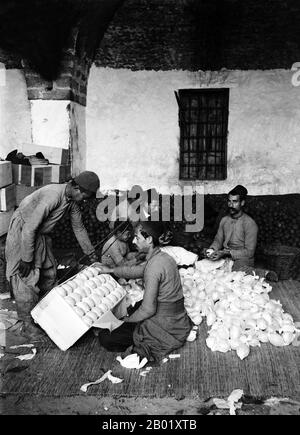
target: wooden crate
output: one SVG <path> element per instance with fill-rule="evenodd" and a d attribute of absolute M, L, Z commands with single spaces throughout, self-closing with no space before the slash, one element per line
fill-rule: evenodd
<path fill-rule="evenodd" d="M 27 186 L 39 186 L 51 183 L 51 179 L 52 173 L 51 167 L 47 165 L 45 166 L 35 166 L 17 165 L 13 164 L 13 177 L 15 185 L 21 184 Z"/>
<path fill-rule="evenodd" d="M 53 289 L 37 304 L 31 312 L 31 314 L 35 322 L 41 326 L 55 344 L 63 351 L 65 351 L 78 341 L 90 328 L 66 301 L 63 296 L 59 295 L 58 288 L 70 282 L 84 271 L 80 271 L 79 273 Z M 109 275 L 101 275 L 109 282 L 114 282 L 117 289 L 121 289 L 123 294 L 122 298 L 115 303 L 111 310 L 116 309 L 124 299 L 126 294 L 125 290 Z M 108 314 L 112 315 L 110 310 L 108 311 L 96 321 L 98 322 Z M 88 270 L 87 266 L 84 270 Z"/>
<path fill-rule="evenodd" d="M 16 204 L 16 188 L 15 184 L 11 184 L 10 186 L 4 187 L 0 189 L 0 211 L 8 211 L 14 209 L 14 208 Z"/>
<path fill-rule="evenodd" d="M 0 237 L 6 234 L 8 230 L 10 222 L 11 219 L 14 212 L 14 210 L 11 210 L 7 212 L 0 212 Z"/>
<path fill-rule="evenodd" d="M 51 165 L 52 167 L 52 175 L 51 182 L 54 183 L 63 183 L 69 180 L 71 176 L 71 166 L 69 165 Z"/>
<path fill-rule="evenodd" d="M 0 188 L 7 186 L 13 183 L 12 174 L 12 166 L 11 162 L 7 161 L 0 161 Z"/>
<path fill-rule="evenodd" d="M 47 166 L 22 166 L 21 164 L 21 183 L 19 184 L 23 184 L 29 186 L 39 186 L 46 185 L 51 183 L 52 170 L 51 167 Z"/>
<path fill-rule="evenodd" d="M 64 183 L 70 177 L 71 171 L 70 165 L 36 165 L 32 166 L 20 165 L 13 165 L 13 175 L 14 183 L 18 185 L 21 184 L 30 187 L 37 186 L 41 186 L 53 183 Z"/>
<path fill-rule="evenodd" d="M 27 156 L 30 155 L 34 155 L 40 151 L 44 156 L 46 160 L 47 158 L 51 164 L 65 165 L 70 165 L 70 156 L 69 149 L 60 148 L 45 146 L 37 144 L 32 144 L 24 143 L 22 146 L 22 150 L 23 154 Z"/>

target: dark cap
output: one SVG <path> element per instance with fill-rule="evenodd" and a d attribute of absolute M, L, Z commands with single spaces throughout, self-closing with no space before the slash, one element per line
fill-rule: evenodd
<path fill-rule="evenodd" d="M 237 185 L 234 189 L 229 192 L 229 195 L 235 196 L 239 195 L 242 199 L 246 198 L 248 191 L 245 187 L 241 185 Z"/>
<path fill-rule="evenodd" d="M 142 221 L 138 223 L 142 230 L 143 230 L 149 235 L 156 239 L 160 239 L 159 238 L 164 232 L 164 226 L 161 222 L 153 221 Z"/>
<path fill-rule="evenodd" d="M 74 180 L 78 186 L 89 192 L 96 193 L 100 186 L 100 182 L 99 178 L 96 173 L 89 171 L 84 171 L 74 178 Z"/>

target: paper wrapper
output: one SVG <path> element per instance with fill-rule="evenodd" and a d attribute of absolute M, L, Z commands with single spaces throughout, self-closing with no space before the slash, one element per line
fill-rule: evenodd
<path fill-rule="evenodd" d="M 93 324 L 93 327 L 104 329 L 109 329 L 110 331 L 111 332 L 121 326 L 124 322 L 118 319 L 127 315 L 126 298 L 123 298 L 121 302 L 111 311 L 109 311 L 106 313 L 98 320 Z"/>

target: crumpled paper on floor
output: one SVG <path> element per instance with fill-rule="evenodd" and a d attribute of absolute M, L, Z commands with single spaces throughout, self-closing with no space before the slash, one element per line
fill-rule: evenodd
<path fill-rule="evenodd" d="M 140 359 L 140 358 L 136 353 L 134 354 L 129 355 L 123 359 L 119 356 L 116 357 L 116 360 L 119 361 L 122 366 L 129 369 L 140 369 L 144 367 L 147 363 L 148 362 L 147 358 L 143 358 L 141 362 Z"/>
<path fill-rule="evenodd" d="M 292 343 L 293 346 L 296 347 L 300 347 L 300 322 L 296 322 L 295 324 L 296 330 L 296 334 L 294 339 Z"/>
<path fill-rule="evenodd" d="M 216 405 L 218 409 L 229 409 L 230 411 L 230 415 L 236 415 L 236 409 L 241 409 L 241 408 L 243 404 L 239 401 L 243 395 L 244 394 L 243 390 L 238 389 L 233 391 L 230 395 L 227 400 L 221 399 L 216 398 L 212 399 L 214 404 Z"/>
<path fill-rule="evenodd" d="M 10 346 L 10 349 L 27 348 L 28 346 L 28 348 L 32 348 L 35 346 L 32 344 L 21 344 L 23 345 L 18 345 Z"/>
<path fill-rule="evenodd" d="M 36 349 L 32 349 L 32 351 L 33 353 L 28 354 L 24 355 L 20 355 L 14 358 L 21 360 L 22 361 L 28 361 L 34 358 L 37 353 L 37 350 Z"/>
<path fill-rule="evenodd" d="M 277 406 L 281 404 L 283 402 L 287 402 L 290 400 L 287 398 L 280 398 L 272 397 L 264 401 L 264 405 L 271 407 Z"/>
<path fill-rule="evenodd" d="M 169 357 L 169 359 L 177 359 L 181 357 L 181 355 L 179 354 L 171 354 L 167 357 Z"/>
<path fill-rule="evenodd" d="M 149 374 L 152 369 L 152 367 L 147 367 L 145 371 L 140 372 L 140 373 L 139 375 L 143 377 L 144 377 L 148 376 L 146 375 Z"/>
<path fill-rule="evenodd" d="M 0 359 L 4 357 L 5 355 L 6 354 L 0 353 Z"/>
<path fill-rule="evenodd" d="M 101 383 L 106 379 L 110 380 L 113 384 L 117 384 L 123 382 L 123 379 L 122 379 L 112 376 L 111 372 L 113 371 L 109 370 L 99 379 L 93 382 L 85 384 L 81 386 L 80 390 L 86 393 L 88 388 L 93 385 L 96 385 Z"/>

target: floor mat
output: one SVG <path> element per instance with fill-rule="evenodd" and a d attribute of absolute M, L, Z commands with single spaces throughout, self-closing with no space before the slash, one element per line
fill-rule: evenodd
<path fill-rule="evenodd" d="M 27 367 L 21 371 L 6 372 L 2 379 L 2 394 L 22 394 L 52 396 L 71 396 L 76 395 L 132 397 L 174 397 L 179 399 L 185 397 L 205 399 L 212 397 L 226 397 L 235 389 L 242 389 L 246 395 L 257 397 L 288 397 L 300 400 L 300 347 L 277 348 L 267 343 L 258 348 L 251 348 L 250 356 L 242 362 L 234 352 L 224 354 L 210 352 L 205 343 L 207 332 L 206 325 L 202 324 L 198 338 L 195 342 L 187 343 L 178 352 L 180 357 L 152 369 L 145 377 L 140 376 L 141 371 L 124 369 L 115 359 L 118 354 L 110 353 L 101 348 L 96 337 L 89 333 L 82 337 L 68 352 L 62 352 L 51 342 L 39 348 L 36 357 L 27 363 Z M 300 282 L 287 281 L 276 284 L 272 293 L 272 298 L 281 301 L 286 311 L 293 315 L 295 321 L 300 321 Z M 96 380 L 108 370 L 112 370 L 113 375 L 124 380 L 121 384 L 113 384 L 106 380 L 101 384 L 90 387 L 87 393 L 81 393 L 80 388 L 83 384 Z"/>

